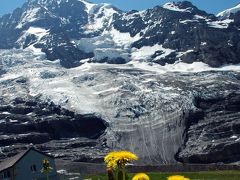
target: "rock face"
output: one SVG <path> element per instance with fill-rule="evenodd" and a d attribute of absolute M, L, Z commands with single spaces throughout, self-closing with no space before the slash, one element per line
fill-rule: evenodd
<path fill-rule="evenodd" d="M 240 140 L 239 136 L 240 132 L 240 124 L 239 120 L 240 112 L 239 114 L 240 106 L 239 108 L 240 94 L 238 93 L 233 93 L 226 96 L 221 97 L 217 98 L 210 97 L 206 98 L 196 98 L 196 106 L 198 110 L 196 115 L 192 117 L 197 117 L 196 122 L 189 122 L 188 136 L 186 139 L 187 141 L 184 148 L 180 152 L 178 157 L 180 161 L 184 162 L 203 163 L 211 163 L 222 162 L 226 163 L 238 161 L 240 160 L 239 153 Z"/>
<path fill-rule="evenodd" d="M 50 152 L 54 152 L 57 158 L 59 153 L 63 149 L 65 153 L 64 155 L 73 160 L 77 158 L 67 151 L 80 148 L 81 150 L 88 146 L 97 146 L 97 140 L 105 131 L 108 125 L 104 120 L 92 114 L 86 115 L 80 115 L 56 105 L 53 103 L 41 103 L 40 99 L 32 98 L 25 100 L 21 98 L 15 98 L 11 103 L 11 105 L 4 105 L 3 101 L 0 107 L 0 117 L 1 121 L 0 126 L 0 143 L 2 147 L 9 147 L 6 149 L 2 149 L 5 155 L 1 157 L 4 158 L 10 153 L 14 153 L 10 147 L 11 146 L 18 145 L 16 149 L 23 148 L 31 143 L 39 146 L 39 148 L 45 150 L 51 145 Z M 62 147 L 56 150 L 57 146 Z"/>
<path fill-rule="evenodd" d="M 240 117 L 240 82 L 240 69 L 238 65 L 232 65 L 239 63 L 239 19 L 238 12 L 232 13 L 228 16 L 214 16 L 198 9 L 189 2 L 170 3 L 140 12 L 136 11 L 124 12 L 108 4 L 94 4 L 79 0 L 59 1 L 53 0 L 39 0 L 26 2 L 23 7 L 15 10 L 12 14 L 6 15 L 0 18 L 0 96 L 0 131 L 1 159 L 8 157 L 30 144 L 63 160 L 87 162 L 102 162 L 102 158 L 108 151 L 116 149 L 124 149 L 132 151 L 139 156 L 138 164 L 167 164 L 180 162 L 191 163 L 234 163 L 239 162 L 240 128 L 238 121 Z"/>

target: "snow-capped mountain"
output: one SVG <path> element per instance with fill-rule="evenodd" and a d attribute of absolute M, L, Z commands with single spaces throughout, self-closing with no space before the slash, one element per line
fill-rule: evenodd
<path fill-rule="evenodd" d="M 56 157 L 68 161 L 102 162 L 102 157 L 111 149 L 128 149 L 139 155 L 140 159 L 139 163 L 151 164 L 184 162 L 189 163 L 234 163 L 239 161 L 240 133 L 239 129 L 240 107 L 240 82 L 240 45 L 240 21 L 238 12 L 227 17 L 220 15 L 216 16 L 200 10 L 189 2 L 171 2 L 142 11 L 134 11 L 124 12 L 109 4 L 96 4 L 81 0 L 29 0 L 23 6 L 0 18 L 0 145 L 2 153 L 0 158 L 3 159 L 31 143 L 35 144 L 38 148 L 51 153 Z"/>
<path fill-rule="evenodd" d="M 141 60 L 153 62 L 163 65 L 167 63 L 171 64 L 177 61 L 182 61 L 187 63 L 191 63 L 195 61 L 200 61 L 214 67 L 218 67 L 222 65 L 231 63 L 235 64 L 239 63 L 239 51 L 238 47 L 239 37 L 239 25 L 237 19 L 225 19 L 219 18 L 200 10 L 187 1 L 174 3 L 170 3 L 140 12 L 136 11 L 124 12 L 108 4 L 93 4 L 86 1 L 74 0 L 63 1 L 59 0 L 47 1 L 36 0 L 34 1 L 28 1 L 21 9 L 17 9 L 11 14 L 3 16 L 0 20 L 0 31 L 1 33 L 0 48 L 29 48 L 36 52 L 43 51 L 49 60 L 53 60 L 60 59 L 63 66 L 68 67 L 75 67 L 81 64 L 80 61 L 89 58 L 94 62 L 125 63 L 134 60 Z M 41 31 L 41 37 L 37 34 L 30 33 L 34 28 Z M 224 14 L 231 10 L 227 10 Z"/>
<path fill-rule="evenodd" d="M 239 12 L 240 10 L 240 4 L 238 4 L 238 5 L 232 8 L 225 10 L 224 11 L 217 14 L 217 17 L 225 18 L 225 19 L 230 17 L 232 15 L 230 14 L 235 14 Z"/>

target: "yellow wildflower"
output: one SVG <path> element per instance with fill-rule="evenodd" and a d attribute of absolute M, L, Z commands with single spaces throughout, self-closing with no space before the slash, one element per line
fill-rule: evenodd
<path fill-rule="evenodd" d="M 127 163 L 138 159 L 138 157 L 134 154 L 128 151 L 120 151 L 115 154 L 117 163 L 123 165 L 125 165 Z"/>
<path fill-rule="evenodd" d="M 180 175 L 176 175 L 168 177 L 168 180 L 190 180 L 190 179 Z"/>
<path fill-rule="evenodd" d="M 51 167 L 49 162 L 48 159 L 43 159 L 42 164 L 43 168 L 42 168 L 41 172 L 44 173 L 48 174 L 52 169 L 52 167 Z"/>
<path fill-rule="evenodd" d="M 117 167 L 118 166 L 125 166 L 126 163 L 133 161 L 138 159 L 138 157 L 134 154 L 128 151 L 114 151 L 112 152 L 111 152 L 105 156 L 104 160 L 107 165 L 108 168 L 113 168 L 113 169 Z"/>
<path fill-rule="evenodd" d="M 132 179 L 133 180 L 150 180 L 149 176 L 147 174 L 143 173 L 139 173 L 135 175 Z"/>

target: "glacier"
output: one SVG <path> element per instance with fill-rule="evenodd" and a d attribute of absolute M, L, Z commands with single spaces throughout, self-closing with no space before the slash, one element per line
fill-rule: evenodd
<path fill-rule="evenodd" d="M 46 60 L 44 55 L 40 56 L 36 55 L 30 50 L 1 50 L 1 76 L 0 80 L 1 94 L 1 101 L 8 104 L 15 101 L 16 98 L 28 98 L 38 97 L 41 102 L 52 102 L 75 113 L 84 114 L 91 114 L 104 120 L 108 125 L 101 139 L 109 149 L 126 149 L 135 152 L 141 159 L 139 163 L 157 164 L 160 163 L 166 164 L 178 162 L 176 155 L 186 142 L 187 122 L 195 119 L 188 120 L 191 113 L 198 111 L 195 102 L 196 97 L 209 98 L 225 97 L 232 93 L 237 93 L 239 88 L 237 76 L 240 70 L 240 66 L 227 66 L 216 69 L 200 63 L 186 64 L 180 62 L 172 65 L 163 66 L 139 61 L 130 62 L 126 64 L 118 65 L 86 62 L 82 65 L 75 68 L 67 69 L 61 66 L 57 60 L 53 62 Z M 221 77 L 227 79 L 226 81 L 216 81 Z M 19 79 L 25 79 L 20 84 L 15 81 Z M 47 143 L 52 143 L 57 139 L 50 139 Z M 230 134 L 229 140 L 235 140 Z M 50 151 L 51 153 L 59 154 L 60 152 Z M 6 116 L 8 112 L 0 112 Z"/>

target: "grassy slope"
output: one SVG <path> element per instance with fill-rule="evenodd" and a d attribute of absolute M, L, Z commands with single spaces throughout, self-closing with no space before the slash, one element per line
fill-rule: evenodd
<path fill-rule="evenodd" d="M 180 175 L 185 175 L 183 176 L 188 177 L 192 180 L 240 180 L 240 171 L 212 171 L 208 172 L 200 172 L 182 173 L 148 173 L 148 176 L 149 174 L 151 180 L 166 180 L 166 177 L 173 175 L 179 174 Z M 92 178 L 92 180 L 107 180 L 107 176 L 105 175 L 101 175 L 97 176 L 89 176 L 85 178 Z M 129 180 L 130 180 L 133 175 L 131 174 L 128 176 L 130 177 Z"/>

